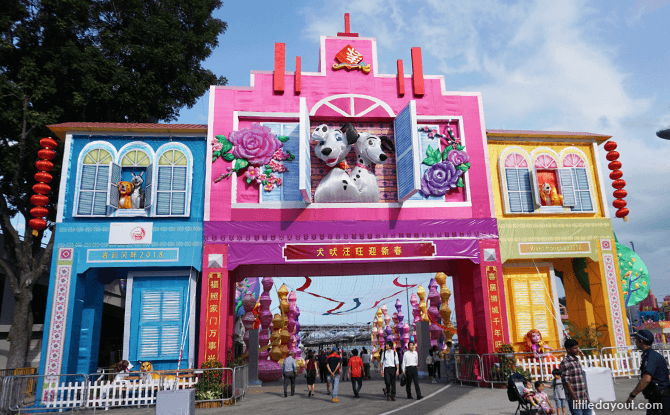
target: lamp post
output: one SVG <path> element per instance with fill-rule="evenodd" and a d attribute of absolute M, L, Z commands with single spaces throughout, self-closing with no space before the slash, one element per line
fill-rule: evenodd
<path fill-rule="evenodd" d="M 656 135 L 660 138 L 670 140 L 670 126 L 669 128 L 661 129 L 656 132 Z"/>

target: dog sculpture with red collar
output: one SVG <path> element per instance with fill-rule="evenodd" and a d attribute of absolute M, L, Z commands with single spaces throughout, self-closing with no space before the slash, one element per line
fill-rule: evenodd
<path fill-rule="evenodd" d="M 360 197 L 359 190 L 346 172 L 346 164 L 345 160 L 353 145 L 358 140 L 358 135 L 351 133 L 347 130 L 346 135 L 342 130 L 330 129 L 327 125 L 323 124 L 316 128 L 312 134 L 312 139 L 316 140 L 315 155 L 326 163 L 325 164 L 332 169 L 324 176 L 315 190 L 314 199 L 316 203 L 353 202 L 360 202 Z"/>

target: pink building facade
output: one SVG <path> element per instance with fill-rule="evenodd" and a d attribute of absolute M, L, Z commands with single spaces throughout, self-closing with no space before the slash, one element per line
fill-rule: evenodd
<path fill-rule="evenodd" d="M 481 93 L 447 92 L 443 76 L 423 75 L 420 48 L 412 48 L 411 75 L 405 75 L 402 60 L 395 74 L 380 74 L 377 63 L 377 41 L 348 32 L 320 38 L 319 72 L 301 72 L 300 58 L 296 58 L 296 71 L 286 71 L 284 44 L 275 44 L 275 71 L 252 71 L 250 87 L 212 86 L 210 93 L 207 170 L 205 185 L 205 238 L 201 287 L 199 361 L 212 357 L 223 358 L 233 342 L 235 284 L 247 277 L 283 276 L 306 277 L 433 272 L 443 272 L 454 278 L 454 294 L 460 343 L 482 353 L 494 351 L 500 344 L 509 342 L 506 320 L 492 317 L 490 297 L 505 298 L 488 156 Z M 325 125 L 331 130 L 337 130 L 349 122 L 360 133 L 389 137 L 395 148 L 385 151 L 386 160 L 367 169 L 375 175 L 379 189 L 379 201 L 316 203 L 315 192 L 331 169 L 314 153 L 320 142 L 312 137 L 317 127 Z M 235 170 L 238 157 L 222 155 L 220 136 L 231 138 L 231 133 L 252 127 L 255 122 L 269 128 L 275 136 L 283 137 L 283 150 L 296 158 L 282 161 L 288 170 L 276 173 L 282 184 L 269 190 L 249 179 L 244 169 Z M 421 184 L 430 167 L 424 160 L 437 149 L 446 155 L 452 145 L 466 152 L 469 160 L 457 187 L 442 195 L 428 194 Z M 359 161 L 351 150 L 345 171 L 353 179 L 352 169 Z M 506 315 L 504 300 L 499 301 L 500 315 Z M 339 311 L 347 310 L 350 305 L 340 304 Z"/>

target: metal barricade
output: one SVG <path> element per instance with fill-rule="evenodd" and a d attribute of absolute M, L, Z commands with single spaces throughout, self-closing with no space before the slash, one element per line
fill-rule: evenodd
<path fill-rule="evenodd" d="M 243 366 L 239 366 L 234 368 L 233 377 L 233 396 L 236 398 L 244 397 L 248 390 L 249 385 L 248 378 L 248 364 Z"/>
<path fill-rule="evenodd" d="M 238 368 L 210 368 L 206 369 L 185 369 L 177 371 L 173 370 L 162 371 L 164 388 L 170 390 L 189 388 L 195 388 L 196 394 L 196 399 L 195 403 L 197 408 L 210 408 L 219 407 L 229 404 L 235 398 L 234 387 L 234 370 Z"/>
<path fill-rule="evenodd" d="M 54 409 L 68 409 L 84 407 L 87 399 L 88 387 L 87 375 L 81 374 L 64 374 L 62 375 L 15 375 L 6 377 L 3 382 L 3 390 L 1 406 L 3 411 L 34 411 Z"/>
<path fill-rule="evenodd" d="M 465 382 L 471 382 L 478 383 L 482 381 L 481 358 L 479 354 L 455 354 L 456 368 L 456 379 L 462 383 Z"/>
<path fill-rule="evenodd" d="M 112 379 L 109 374 L 95 374 L 89 375 L 87 380 L 88 388 L 86 399 L 85 407 L 90 408 L 105 408 L 154 405 L 159 390 L 164 390 L 161 372 L 142 372 L 116 373 Z"/>
<path fill-rule="evenodd" d="M 634 346 L 629 346 L 625 347 L 606 347 L 601 349 L 600 354 L 601 367 L 609 368 L 612 372 L 613 378 L 628 377 L 638 376 L 641 358 L 641 351 L 637 350 Z M 663 351 L 658 351 L 663 355 Z M 668 360 L 668 356 L 666 356 L 666 361 Z"/>

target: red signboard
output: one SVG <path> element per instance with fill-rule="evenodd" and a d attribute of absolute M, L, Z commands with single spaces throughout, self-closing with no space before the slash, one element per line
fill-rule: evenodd
<path fill-rule="evenodd" d="M 210 272 L 208 275 L 206 310 L 205 332 L 206 339 L 205 356 L 205 360 L 214 359 L 219 359 L 220 318 L 221 314 L 220 310 L 222 297 L 222 274 L 218 272 Z"/>
<path fill-rule="evenodd" d="M 328 244 L 288 244 L 283 247 L 283 256 L 286 261 L 321 261 L 364 260 L 374 259 L 379 260 L 404 258 L 403 259 L 413 258 L 434 257 L 436 252 L 435 245 L 431 242 L 416 242 L 408 243 L 401 242 L 397 243 L 362 243 Z"/>
<path fill-rule="evenodd" d="M 503 325 L 502 321 L 503 317 L 501 312 L 502 310 L 502 294 L 499 290 L 498 281 L 497 268 L 494 266 L 486 266 L 486 282 L 491 313 L 492 331 L 493 337 L 492 335 L 494 350 L 501 346 L 504 342 Z"/>

